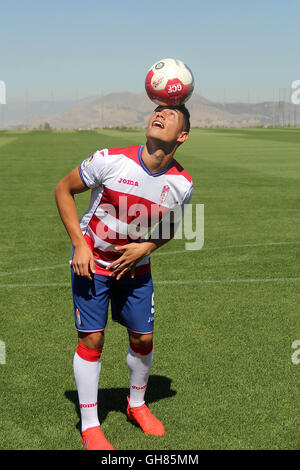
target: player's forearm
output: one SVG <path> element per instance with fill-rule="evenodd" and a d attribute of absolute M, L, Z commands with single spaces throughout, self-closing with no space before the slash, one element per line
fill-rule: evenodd
<path fill-rule="evenodd" d="M 65 227 L 75 249 L 78 245 L 85 244 L 85 242 L 79 223 L 77 210 L 73 195 L 61 184 L 59 183 L 55 190 L 55 196 L 56 202 L 61 219 Z"/>
<path fill-rule="evenodd" d="M 145 241 L 147 247 L 149 252 L 146 254 L 150 254 L 157 249 L 161 247 L 167 243 L 171 240 L 172 240 L 176 232 L 176 229 L 175 224 L 171 223 L 169 232 L 166 237 L 165 235 L 164 237 L 164 232 L 162 228 L 162 223 L 160 223 L 153 231 L 150 236 L 148 240 Z"/>

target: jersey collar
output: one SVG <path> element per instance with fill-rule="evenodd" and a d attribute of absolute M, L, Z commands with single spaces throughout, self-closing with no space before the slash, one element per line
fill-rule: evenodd
<path fill-rule="evenodd" d="M 170 169 L 173 164 L 173 162 L 171 162 L 169 166 L 165 169 L 161 171 L 157 172 L 151 172 L 144 162 L 142 158 L 142 153 L 144 148 L 144 144 L 139 147 L 138 154 L 138 159 L 141 166 L 146 173 L 151 176 L 156 177 L 163 175 L 165 173 Z"/>

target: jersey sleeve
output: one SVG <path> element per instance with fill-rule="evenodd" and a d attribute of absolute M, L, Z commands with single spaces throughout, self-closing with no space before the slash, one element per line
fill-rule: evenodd
<path fill-rule="evenodd" d="M 182 204 L 183 209 L 185 205 L 189 203 L 192 197 L 194 189 L 193 181 L 192 180 L 189 188 L 184 197 L 183 203 Z"/>
<path fill-rule="evenodd" d="M 184 218 L 186 211 L 186 207 L 190 202 L 193 194 L 194 188 L 193 182 L 192 180 L 189 188 L 184 197 L 183 202 L 181 206 L 182 212 L 182 218 Z"/>
<path fill-rule="evenodd" d="M 171 213 L 171 217 L 172 222 L 176 225 L 180 223 L 183 218 L 184 218 L 186 210 L 186 206 L 188 205 L 191 200 L 193 194 L 194 188 L 193 181 L 191 181 L 190 185 L 183 197 L 182 203 L 177 205 L 178 206 L 174 207 Z"/>
<path fill-rule="evenodd" d="M 88 158 L 83 161 L 78 167 L 79 173 L 81 178 L 83 182 L 87 187 L 92 189 L 101 185 L 103 181 L 106 172 L 107 160 L 106 155 L 108 150 L 104 149 L 102 150 L 98 150 L 92 155 Z"/>

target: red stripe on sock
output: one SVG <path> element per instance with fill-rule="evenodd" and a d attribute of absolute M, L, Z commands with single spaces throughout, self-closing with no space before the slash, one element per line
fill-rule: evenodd
<path fill-rule="evenodd" d="M 146 355 L 150 353 L 153 349 L 153 343 L 149 346 L 142 346 L 136 345 L 132 343 L 130 343 L 130 346 L 131 348 L 136 354 L 141 355 Z"/>
<path fill-rule="evenodd" d="M 78 345 L 76 352 L 81 358 L 87 361 L 94 362 L 98 361 L 100 359 L 102 352 L 102 348 L 96 349 L 91 349 L 79 342 Z"/>

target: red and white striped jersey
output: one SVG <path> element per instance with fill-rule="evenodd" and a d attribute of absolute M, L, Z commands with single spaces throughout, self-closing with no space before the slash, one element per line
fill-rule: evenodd
<path fill-rule="evenodd" d="M 169 168 L 157 173 L 153 173 L 147 168 L 142 159 L 143 146 L 133 146 L 124 148 L 98 150 L 79 165 L 79 172 L 83 182 L 91 191 L 90 205 L 80 221 L 80 227 L 85 238 L 94 255 L 96 270 L 96 274 L 109 275 L 109 271 L 105 270 L 106 266 L 122 255 L 114 249 L 115 246 L 143 240 L 141 233 L 149 232 L 162 216 L 175 208 L 188 203 L 192 195 L 193 189 L 193 183 L 191 177 L 174 158 Z M 150 271 L 150 260 L 148 256 L 140 261 L 136 267 L 136 275 L 143 274 Z"/>

